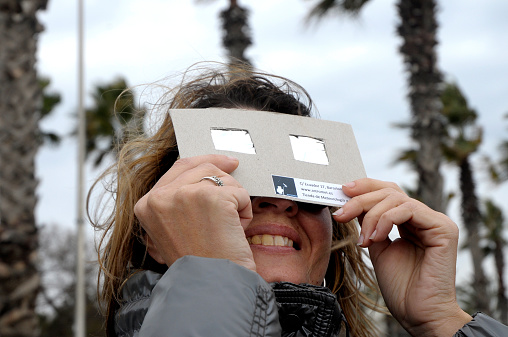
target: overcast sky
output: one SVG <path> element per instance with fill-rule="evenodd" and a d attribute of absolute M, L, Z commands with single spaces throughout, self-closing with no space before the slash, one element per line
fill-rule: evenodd
<path fill-rule="evenodd" d="M 254 42 L 247 54 L 257 68 L 292 79 L 307 89 L 315 101 L 322 118 L 352 124 L 369 177 L 410 185 L 415 177 L 405 166 L 391 166 L 398 149 L 406 147 L 409 139 L 406 131 L 394 129 L 392 123 L 407 121 L 410 114 L 406 94 L 406 77 L 398 48 L 400 40 L 395 33 L 398 19 L 394 0 L 372 0 L 357 19 L 346 17 L 329 18 L 319 25 L 305 26 L 305 16 L 313 1 L 242 0 L 238 2 L 250 9 L 250 25 Z M 108 82 L 119 76 L 125 77 L 130 85 L 150 83 L 184 70 L 197 61 L 227 61 L 221 45 L 221 34 L 218 14 L 228 1 L 108 0 L 86 0 L 86 90 L 88 97 L 94 85 Z M 495 156 L 497 144 L 507 137 L 508 120 L 502 118 L 508 111 L 508 19 L 508 1 L 498 0 L 441 0 L 438 14 L 439 26 L 438 65 L 447 77 L 456 81 L 479 114 L 479 123 L 484 127 L 484 142 L 480 152 Z M 46 28 L 39 38 L 39 73 L 52 79 L 52 89 L 63 95 L 63 103 L 41 127 L 68 135 L 76 123 L 72 115 L 77 105 L 77 1 L 50 0 L 48 10 L 39 16 Z M 59 148 L 42 148 L 37 159 L 39 184 L 38 222 L 42 224 L 55 223 L 70 226 L 76 224 L 76 140 L 66 139 Z M 508 187 L 495 188 L 487 182 L 485 173 L 475 172 L 482 197 L 493 197 L 508 215 Z M 456 171 L 445 166 L 448 190 L 457 190 Z M 450 213 L 454 221 L 461 223 L 457 207 L 452 205 Z M 87 185 L 98 175 L 100 171 L 88 169 Z M 480 168 L 482 163 L 478 155 L 474 163 Z"/>

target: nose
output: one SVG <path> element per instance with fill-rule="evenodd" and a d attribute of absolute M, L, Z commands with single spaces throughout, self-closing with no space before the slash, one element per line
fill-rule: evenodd
<path fill-rule="evenodd" d="M 295 216 L 298 212 L 298 205 L 295 201 L 285 199 L 268 197 L 253 197 L 251 201 L 254 214 L 255 213 L 267 212 L 282 213 L 286 213 L 290 217 Z"/>

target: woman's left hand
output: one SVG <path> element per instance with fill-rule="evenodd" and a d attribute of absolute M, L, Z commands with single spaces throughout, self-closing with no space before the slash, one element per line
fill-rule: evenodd
<path fill-rule="evenodd" d="M 435 211 L 418 201 L 409 197 L 396 184 L 365 178 L 343 186 L 343 191 L 352 198 L 333 217 L 339 222 L 346 222 L 358 217 L 361 224 L 360 246 L 368 248 L 380 288 L 386 304 L 394 317 L 414 336 L 451 336 L 472 318 L 460 308 L 456 300 L 455 283 L 458 236 L 458 229 L 456 224 L 444 214 Z M 397 225 L 401 237 L 392 241 L 388 236 L 393 226 Z"/>

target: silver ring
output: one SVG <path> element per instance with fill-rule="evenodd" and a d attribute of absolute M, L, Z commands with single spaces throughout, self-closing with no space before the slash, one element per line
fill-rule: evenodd
<path fill-rule="evenodd" d="M 216 176 L 209 176 L 201 178 L 200 183 L 203 180 L 209 180 L 213 182 L 218 186 L 224 186 L 224 184 L 222 180 Z"/>

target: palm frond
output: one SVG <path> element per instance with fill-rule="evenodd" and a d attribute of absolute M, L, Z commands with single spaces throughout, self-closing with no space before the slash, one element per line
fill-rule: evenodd
<path fill-rule="evenodd" d="M 314 18 L 318 22 L 326 16 L 339 14 L 340 15 L 344 15 L 357 16 L 363 7 L 369 0 L 319 0 L 315 6 L 311 9 L 307 16 L 306 21 L 309 22 Z"/>

